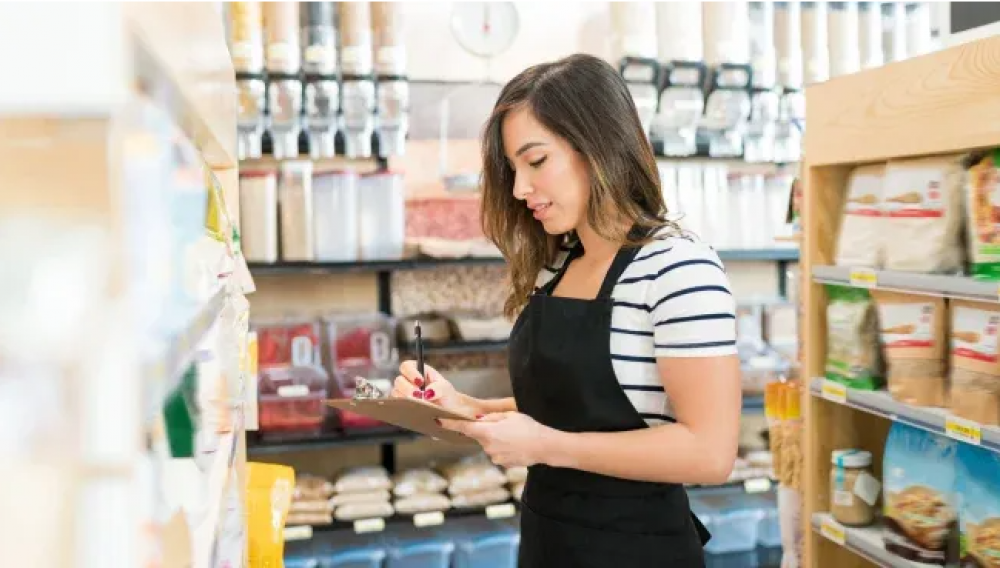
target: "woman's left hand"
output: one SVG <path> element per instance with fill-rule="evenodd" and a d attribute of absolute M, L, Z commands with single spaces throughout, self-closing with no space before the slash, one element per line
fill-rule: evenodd
<path fill-rule="evenodd" d="M 543 463 L 550 457 L 548 450 L 554 446 L 553 439 L 559 432 L 537 422 L 527 415 L 517 412 L 500 412 L 486 415 L 475 421 L 448 420 L 444 419 L 439 422 L 443 427 L 463 434 L 477 441 L 495 464 L 508 468 L 521 466 L 525 467 Z"/>

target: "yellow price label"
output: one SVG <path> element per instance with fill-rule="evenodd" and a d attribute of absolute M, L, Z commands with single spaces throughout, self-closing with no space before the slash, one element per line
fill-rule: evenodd
<path fill-rule="evenodd" d="M 821 393 L 823 398 L 841 404 L 846 404 L 847 401 L 848 391 L 846 386 L 837 382 L 824 379 L 822 386 Z"/>
<path fill-rule="evenodd" d="M 866 268 L 857 268 L 850 271 L 850 284 L 856 287 L 873 288 L 877 286 L 878 282 L 877 274 L 874 270 Z"/>
<path fill-rule="evenodd" d="M 946 434 L 952 438 L 964 442 L 976 445 L 980 445 L 982 440 L 981 428 L 978 423 L 953 416 L 949 416 L 946 420 L 945 425 Z"/>
<path fill-rule="evenodd" d="M 286 542 L 308 540 L 312 538 L 313 534 L 313 529 L 311 525 L 303 525 L 301 526 L 297 526 L 285 527 L 283 530 L 283 537 Z"/>
<path fill-rule="evenodd" d="M 430 512 L 418 513 L 413 516 L 413 525 L 419 528 L 442 525 L 445 520 L 444 513 L 440 511 L 432 511 Z"/>
<path fill-rule="evenodd" d="M 370 519 L 363 519 L 355 521 L 353 525 L 354 531 L 359 534 L 377 532 L 382 532 L 385 528 L 385 520 L 382 518 L 372 518 Z"/>
<path fill-rule="evenodd" d="M 516 511 L 515 507 L 513 503 L 505 503 L 488 506 L 486 509 L 486 517 L 490 519 L 501 519 L 513 517 L 515 515 Z"/>
<path fill-rule="evenodd" d="M 768 492 L 772 487 L 772 483 L 769 478 L 763 477 L 765 478 L 752 478 L 744 481 L 744 489 L 748 494 Z"/>
<path fill-rule="evenodd" d="M 846 532 L 843 526 L 832 519 L 824 519 L 821 525 L 821 534 L 826 538 L 842 546 L 846 543 Z"/>

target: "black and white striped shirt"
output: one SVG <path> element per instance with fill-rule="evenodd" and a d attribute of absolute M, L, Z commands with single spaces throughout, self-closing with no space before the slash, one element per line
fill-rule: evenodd
<path fill-rule="evenodd" d="M 673 412 L 659 376 L 655 360 L 660 357 L 700 357 L 736 354 L 736 305 L 720 258 L 710 246 L 687 236 L 669 236 L 654 241 L 642 247 L 614 287 L 610 347 L 613 366 L 619 383 L 636 409 L 651 426 L 673 420 Z M 568 250 L 561 250 L 553 264 L 540 272 L 535 285 L 542 286 L 551 280 L 566 261 Z M 573 243 L 567 242 L 563 249 L 569 249 Z"/>

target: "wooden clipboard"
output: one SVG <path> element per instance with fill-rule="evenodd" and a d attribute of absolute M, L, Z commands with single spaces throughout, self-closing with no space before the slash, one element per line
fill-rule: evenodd
<path fill-rule="evenodd" d="M 473 417 L 447 410 L 439 406 L 421 400 L 402 398 L 384 398 L 380 399 L 330 399 L 325 402 L 332 407 L 353 412 L 440 440 L 462 445 L 475 444 L 474 440 L 460 433 L 443 428 L 436 423 L 434 419 L 445 419 L 474 421 Z"/>

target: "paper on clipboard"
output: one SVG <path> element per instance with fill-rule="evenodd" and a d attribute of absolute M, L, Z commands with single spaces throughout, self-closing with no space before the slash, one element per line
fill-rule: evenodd
<path fill-rule="evenodd" d="M 440 440 L 456 444 L 476 444 L 474 440 L 457 432 L 443 428 L 436 423 L 434 419 L 474 420 L 473 417 L 445 409 L 439 406 L 421 400 L 402 398 L 380 398 L 376 399 L 333 399 L 325 401 L 329 406 L 358 413 L 368 417 Z"/>

